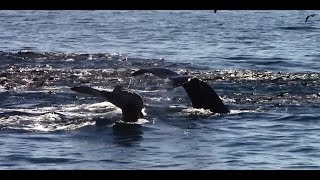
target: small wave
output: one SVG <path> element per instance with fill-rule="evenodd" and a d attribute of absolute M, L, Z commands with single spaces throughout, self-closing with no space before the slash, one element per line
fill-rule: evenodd
<path fill-rule="evenodd" d="M 309 26 L 288 26 L 286 27 L 279 27 L 279 29 L 284 30 L 313 30 L 320 29 L 315 27 Z"/>
<path fill-rule="evenodd" d="M 10 156 L 5 156 L 5 158 L 11 161 L 27 161 L 33 163 L 42 163 L 46 164 L 55 163 L 65 163 L 71 161 L 72 161 L 72 159 L 62 158 L 56 158 L 40 157 L 36 158 L 32 157 L 28 157 L 20 155 L 8 155 Z"/>
<path fill-rule="evenodd" d="M 239 61 L 244 60 L 249 60 L 253 59 L 251 60 L 256 59 L 252 56 L 235 56 L 231 57 L 226 57 L 223 59 L 231 60 L 235 60 Z"/>

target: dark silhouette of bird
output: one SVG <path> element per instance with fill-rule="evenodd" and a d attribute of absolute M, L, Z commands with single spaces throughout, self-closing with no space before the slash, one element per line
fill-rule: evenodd
<path fill-rule="evenodd" d="M 317 15 L 318 14 L 314 14 L 307 16 L 305 20 L 305 22 L 307 22 L 309 18 L 309 17 L 313 17 Z"/>

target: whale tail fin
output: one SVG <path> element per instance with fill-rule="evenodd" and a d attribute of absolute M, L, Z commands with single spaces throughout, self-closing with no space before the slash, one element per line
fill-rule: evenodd
<path fill-rule="evenodd" d="M 110 102 L 118 107 L 122 110 L 122 120 L 128 122 L 134 122 L 138 120 L 138 118 L 143 117 L 143 113 L 141 111 L 143 107 L 143 101 L 141 97 L 137 94 L 122 88 L 121 86 L 116 86 L 113 92 L 102 91 L 98 90 L 89 87 L 83 86 L 79 86 L 81 87 L 73 87 L 70 89 L 79 93 L 87 94 L 92 95 L 96 97 L 102 97 L 106 99 Z"/>
<path fill-rule="evenodd" d="M 127 105 L 125 107 L 121 108 L 122 110 L 122 120 L 126 122 L 136 122 L 138 119 L 143 117 L 143 115 L 141 111 L 143 107 L 138 104 L 134 102 L 130 101 L 129 101 Z"/>
<path fill-rule="evenodd" d="M 188 82 L 184 83 L 183 86 L 187 93 L 191 101 L 194 108 L 199 108 L 210 109 L 210 111 L 217 113 L 227 113 L 231 112 L 229 110 L 224 104 L 218 95 L 208 84 L 203 81 L 196 78 L 191 78 L 193 79 L 188 80 Z"/>
<path fill-rule="evenodd" d="M 191 101 L 194 108 L 199 108 L 210 109 L 210 111 L 217 113 L 229 113 L 229 110 L 224 104 L 218 95 L 208 84 L 201 80 L 193 76 L 187 75 L 181 75 L 169 69 L 163 68 L 149 68 L 145 69 L 141 69 L 133 73 L 132 76 L 136 76 L 141 75 L 146 73 L 150 73 L 155 75 L 161 78 L 166 78 L 170 79 L 172 83 L 174 88 L 179 86 L 183 86 L 187 93 Z"/>

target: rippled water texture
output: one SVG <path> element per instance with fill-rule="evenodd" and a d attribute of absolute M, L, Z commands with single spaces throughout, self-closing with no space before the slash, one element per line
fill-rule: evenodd
<path fill-rule="evenodd" d="M 221 11 L 216 12 L 210 11 L 0 11 L 0 117 L 0 169 L 320 169 L 320 140 L 319 107 L 320 97 L 319 44 L 320 16 L 312 17 L 305 23 L 306 16 L 319 11 Z M 149 74 L 133 78 L 129 75 L 136 70 L 150 67 L 166 67 L 179 73 L 193 75 L 207 82 L 219 95 L 232 112 L 227 115 L 214 114 L 206 110 L 192 108 L 187 94 L 182 87 L 173 88 L 169 81 Z M 115 124 L 121 117 L 121 110 L 112 104 L 101 99 L 73 92 L 69 88 L 80 85 L 111 91 L 117 84 L 130 89 L 142 96 L 145 107 L 143 111 L 145 118 L 133 125 Z"/>

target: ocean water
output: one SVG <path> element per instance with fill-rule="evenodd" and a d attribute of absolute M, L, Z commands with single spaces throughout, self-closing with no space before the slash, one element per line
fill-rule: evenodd
<path fill-rule="evenodd" d="M 320 169 L 320 86 L 320 18 L 320 11 L 236 11 L 218 10 L 217 14 L 212 11 L 18 11 L 3 11 L 0 14 L 0 149 L 0 169 L 180 169 Z M 150 67 L 166 67 L 179 73 L 193 75 L 204 80 L 216 91 L 231 111 L 229 114 L 213 114 L 206 110 L 192 108 L 190 100 L 182 87 L 173 88 L 168 80 L 148 74 L 134 78 L 129 75 L 136 70 Z M 101 99 L 76 93 L 69 88 L 81 85 L 89 86 L 97 89 L 111 91 L 117 84 L 130 89 L 141 95 L 144 101 L 144 109 L 145 119 L 140 119 L 136 125 L 117 126 L 114 122 L 121 119 L 121 110 L 112 104 Z M 319 14 L 310 18 L 305 23 L 305 17 L 312 14 Z"/>

